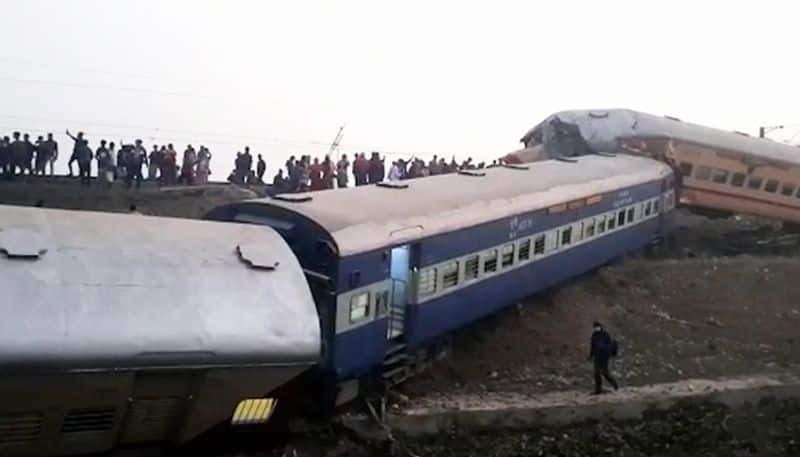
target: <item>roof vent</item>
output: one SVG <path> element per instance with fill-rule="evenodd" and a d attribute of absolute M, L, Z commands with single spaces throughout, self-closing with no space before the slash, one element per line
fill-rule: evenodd
<path fill-rule="evenodd" d="M 486 175 L 486 173 L 482 171 L 476 170 L 460 170 L 459 169 L 458 174 L 467 176 L 478 177 L 482 177 Z"/>
<path fill-rule="evenodd" d="M 605 118 L 609 116 L 609 112 L 607 111 L 589 111 L 589 116 L 593 118 Z"/>
<path fill-rule="evenodd" d="M 555 159 L 556 160 L 563 162 L 572 163 L 577 163 L 578 161 L 577 159 L 570 157 L 560 156 L 556 156 Z"/>
<path fill-rule="evenodd" d="M 665 116 L 667 115 L 663 116 L 667 119 L 679 122 L 682 120 L 676 117 L 670 116 Z"/>
<path fill-rule="evenodd" d="M 616 154 L 607 152 L 596 152 L 596 155 L 603 157 L 616 157 Z"/>
<path fill-rule="evenodd" d="M 272 197 L 273 199 L 283 201 L 297 203 L 307 202 L 313 199 L 311 195 L 305 194 L 279 194 Z"/>
<path fill-rule="evenodd" d="M 517 170 L 527 170 L 530 168 L 529 167 L 525 165 L 511 164 L 506 164 L 508 163 L 501 165 L 505 168 Z"/>
<path fill-rule="evenodd" d="M 376 186 L 395 189 L 405 189 L 409 187 L 409 184 L 395 181 L 385 181 L 377 183 L 376 182 Z"/>
<path fill-rule="evenodd" d="M 274 270 L 279 266 L 279 262 L 275 260 L 274 256 L 266 246 L 259 244 L 241 244 L 237 246 L 237 253 L 241 261 L 242 261 L 253 269 L 270 270 Z"/>
<path fill-rule="evenodd" d="M 30 259 L 34 260 L 38 259 L 47 252 L 44 241 L 40 234 L 26 229 L 14 229 L 0 230 L 0 252 L 3 252 L 8 258 L 13 259 L 17 258 L 22 259 Z"/>

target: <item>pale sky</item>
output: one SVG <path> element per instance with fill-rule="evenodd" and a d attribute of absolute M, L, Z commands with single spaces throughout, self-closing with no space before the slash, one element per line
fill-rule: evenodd
<path fill-rule="evenodd" d="M 187 143 L 211 147 L 213 179 L 225 179 L 232 166 L 233 156 L 246 145 L 266 158 L 269 178 L 289 154 L 324 154 L 340 125 L 346 123 L 342 152 L 373 151 L 429 158 L 433 154 L 489 161 L 517 148 L 522 134 L 549 114 L 565 109 L 625 107 L 719 127 L 756 133 L 759 125 L 792 124 L 771 137 L 800 141 L 798 34 L 800 4 L 794 1 L 654 1 L 366 1 L 36 0 L 0 0 L 4 12 L 0 36 L 0 133 L 84 130 L 94 148 L 102 137 L 111 140 L 143 138 L 147 144 L 173 142 L 181 153 Z M 61 134 L 62 170 L 72 144 Z"/>

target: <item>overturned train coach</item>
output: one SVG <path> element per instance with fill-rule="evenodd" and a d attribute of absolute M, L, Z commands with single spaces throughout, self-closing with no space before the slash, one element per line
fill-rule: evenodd
<path fill-rule="evenodd" d="M 0 206 L 0 308 L 4 317 L 0 322 L 0 456 L 45 456 L 96 453 L 114 448 L 185 444 L 237 413 L 239 420 L 253 420 L 270 412 L 266 395 L 318 361 L 320 334 L 316 310 L 302 271 L 289 247 L 274 231 L 261 227 L 143 216 Z"/>
<path fill-rule="evenodd" d="M 553 114 L 527 132 L 521 139 L 525 148 L 506 157 L 510 162 L 525 163 L 557 156 L 573 156 L 600 151 L 622 152 L 653 158 L 671 164 L 679 174 L 681 185 L 680 202 L 705 213 L 727 215 L 733 213 L 756 215 L 783 221 L 795 225 L 800 224 L 800 148 L 766 139 L 752 137 L 743 132 L 727 131 L 682 121 L 678 118 L 658 116 L 626 109 L 604 110 L 571 110 Z"/>
<path fill-rule="evenodd" d="M 516 301 L 643 247 L 667 231 L 669 213 L 674 205 L 673 173 L 664 163 L 633 156 L 594 155 L 567 160 L 550 160 L 522 166 L 505 166 L 398 182 L 302 194 L 280 195 L 275 198 L 242 202 L 214 209 L 208 216 L 212 219 L 270 226 L 283 236 L 305 270 L 319 313 L 323 337 L 321 363 L 316 369 L 321 385 L 320 405 L 344 404 L 375 384 L 383 386 L 400 382 L 425 365 L 449 332 L 490 314 Z"/>
<path fill-rule="evenodd" d="M 326 410 L 355 398 L 365 390 L 401 381 L 421 367 L 450 332 L 521 299 L 649 244 L 667 230 L 674 201 L 673 174 L 663 163 L 635 156 L 592 155 L 570 160 L 554 160 L 384 184 L 248 201 L 217 208 L 203 221 L 0 206 L 0 306 L 5 317 L 0 323 L 0 456 L 45 456 L 79 454 L 148 445 L 182 445 L 221 425 L 268 420 L 272 398 L 278 398 L 276 414 L 297 395 Z"/>

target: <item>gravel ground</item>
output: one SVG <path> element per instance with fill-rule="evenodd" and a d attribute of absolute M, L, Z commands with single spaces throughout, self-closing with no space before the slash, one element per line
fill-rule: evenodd
<path fill-rule="evenodd" d="M 225 457 L 352 457 L 381 456 L 404 457 L 504 457 L 540 456 L 589 457 L 606 455 L 631 457 L 646 456 L 701 456 L 705 457 L 772 456 L 800 456 L 800 400 L 781 401 L 766 400 L 746 410 L 734 412 L 722 405 L 711 403 L 688 403 L 678 404 L 668 410 L 646 412 L 643 420 L 615 422 L 602 422 L 592 421 L 564 427 L 542 428 L 519 431 L 500 431 L 476 433 L 469 430 L 454 430 L 432 438 L 420 439 L 398 436 L 392 438 L 368 441 L 334 428 L 296 436 L 286 445 L 269 453 L 249 453 L 231 454 Z"/>
<path fill-rule="evenodd" d="M 410 398 L 455 392 L 479 393 L 485 391 L 540 392 L 591 387 L 587 345 L 593 319 L 601 320 L 620 342 L 622 355 L 614 361 L 614 369 L 626 386 L 673 381 L 689 377 L 709 378 L 774 371 L 800 365 L 800 335 L 797 330 L 800 325 L 800 262 L 787 258 L 746 257 L 652 261 L 633 259 L 580 279 L 521 306 L 515 307 L 456 335 L 450 356 L 402 386 L 401 392 Z"/>

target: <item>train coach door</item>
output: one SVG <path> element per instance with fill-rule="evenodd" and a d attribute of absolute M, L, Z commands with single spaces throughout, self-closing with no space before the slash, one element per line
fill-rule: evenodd
<path fill-rule="evenodd" d="M 391 249 L 390 260 L 391 296 L 388 317 L 388 322 L 387 339 L 393 339 L 402 335 L 404 330 L 409 281 L 409 272 L 410 250 L 408 245 L 402 245 Z"/>

